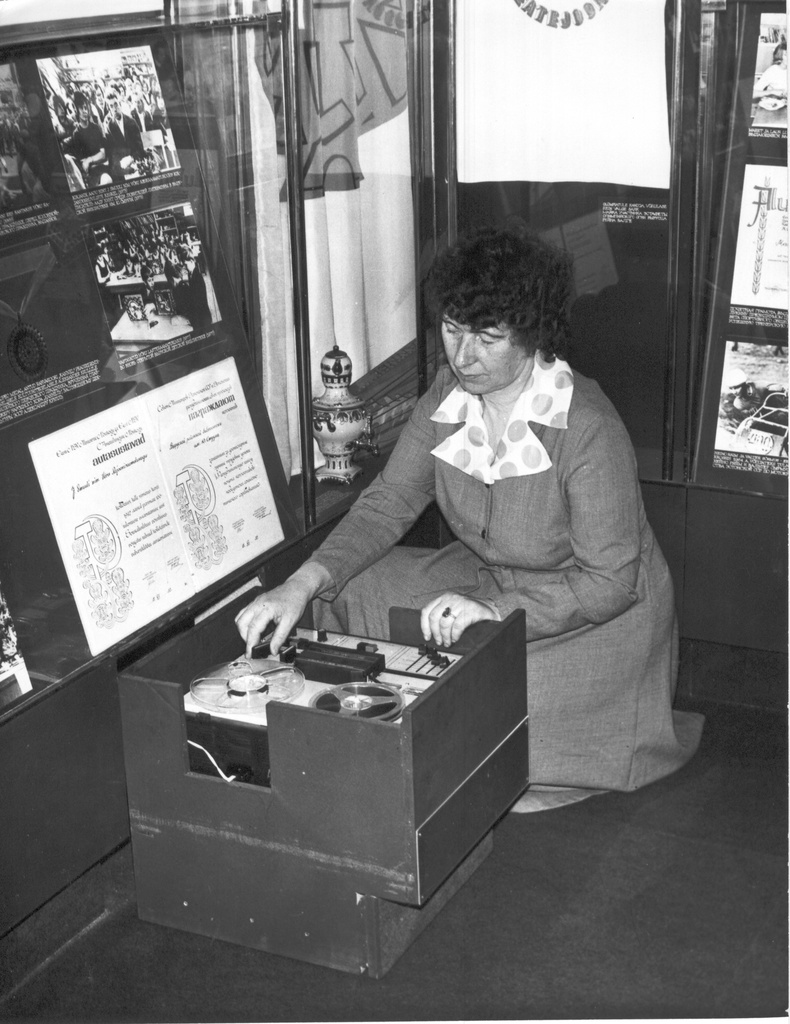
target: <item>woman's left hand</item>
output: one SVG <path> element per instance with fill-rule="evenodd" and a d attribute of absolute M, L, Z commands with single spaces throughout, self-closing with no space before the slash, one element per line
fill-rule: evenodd
<path fill-rule="evenodd" d="M 449 590 L 424 606 L 421 612 L 421 628 L 424 639 L 428 642 L 432 640 L 439 646 L 448 646 L 456 642 L 467 628 L 475 622 L 489 620 L 498 621 L 498 613 L 488 604 Z"/>

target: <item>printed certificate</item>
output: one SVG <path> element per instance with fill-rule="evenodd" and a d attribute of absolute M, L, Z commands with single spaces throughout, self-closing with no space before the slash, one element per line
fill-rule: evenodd
<path fill-rule="evenodd" d="M 32 442 L 29 447 L 91 653 L 102 652 L 282 540 L 283 532 L 234 360 L 230 358 Z"/>

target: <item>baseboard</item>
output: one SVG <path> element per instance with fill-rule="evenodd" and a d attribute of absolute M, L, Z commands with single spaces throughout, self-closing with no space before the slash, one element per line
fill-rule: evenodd
<path fill-rule="evenodd" d="M 788 704 L 788 658 L 786 654 L 683 638 L 680 649 L 680 667 L 678 685 L 678 697 L 710 700 L 749 707 L 786 711 Z"/>

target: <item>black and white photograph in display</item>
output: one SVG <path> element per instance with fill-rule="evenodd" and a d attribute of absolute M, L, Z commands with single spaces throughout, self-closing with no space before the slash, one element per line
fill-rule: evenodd
<path fill-rule="evenodd" d="M 37 62 L 48 110 L 60 147 L 70 191 L 75 193 L 115 184 L 149 179 L 180 166 L 157 73 L 149 46 L 143 46 L 45 58 Z"/>
<path fill-rule="evenodd" d="M 96 279 L 101 295 L 113 345 L 121 352 L 141 351 L 180 338 L 205 336 L 220 318 L 216 297 L 191 204 L 186 203 L 131 217 L 121 218 L 93 229 L 89 240 Z"/>
<path fill-rule="evenodd" d="M 752 99 L 750 135 L 766 135 L 775 130 L 781 131 L 785 139 L 788 121 L 787 110 L 788 75 L 787 60 L 787 14 L 766 14 L 761 17 L 755 64 L 755 75 Z"/>
<path fill-rule="evenodd" d="M 786 347 L 739 341 L 727 342 L 723 368 L 720 395 L 719 416 L 715 439 L 714 466 L 773 474 L 786 475 L 788 463 L 788 360 Z"/>

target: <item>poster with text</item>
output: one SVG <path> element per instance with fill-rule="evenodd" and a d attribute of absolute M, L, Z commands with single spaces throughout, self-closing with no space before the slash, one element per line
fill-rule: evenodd
<path fill-rule="evenodd" d="M 730 323 L 760 326 L 786 326 L 788 305 L 788 193 L 786 168 L 772 165 L 745 164 L 730 303 L 732 307 L 739 307 L 730 315 Z"/>

